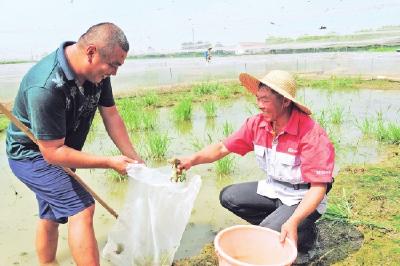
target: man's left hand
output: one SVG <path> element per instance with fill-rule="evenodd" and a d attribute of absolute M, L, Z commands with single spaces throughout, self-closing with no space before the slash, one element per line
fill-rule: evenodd
<path fill-rule="evenodd" d="M 283 244 L 286 238 L 287 237 L 294 241 L 296 246 L 297 246 L 298 235 L 297 234 L 297 227 L 298 227 L 297 223 L 294 222 L 289 219 L 289 220 L 284 223 L 281 228 L 280 241 Z"/>

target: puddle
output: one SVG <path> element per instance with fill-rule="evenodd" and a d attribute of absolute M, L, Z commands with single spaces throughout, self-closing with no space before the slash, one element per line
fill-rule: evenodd
<path fill-rule="evenodd" d="M 337 152 L 337 164 L 341 167 L 347 164 L 376 162 L 379 158 L 382 151 L 381 145 L 374 140 L 362 138 L 362 134 L 354 121 L 364 119 L 365 117 L 374 118 L 378 112 L 382 112 L 384 121 L 398 121 L 400 96 L 397 91 L 359 90 L 348 92 L 329 92 L 313 89 L 304 89 L 299 92 L 315 113 L 335 105 L 341 106 L 344 110 L 343 123 L 334 129 L 340 140 Z M 203 180 L 203 184 L 195 204 L 189 225 L 184 233 L 181 245 L 176 254 L 176 258 L 183 258 L 199 253 L 204 244 L 211 242 L 216 232 L 228 226 L 245 222 L 220 206 L 218 198 L 220 190 L 228 184 L 262 179 L 264 174 L 258 168 L 252 153 L 244 157 L 234 156 L 234 173 L 229 176 L 216 177 L 214 164 L 195 166 L 188 174 L 200 174 Z M 35 227 L 37 220 L 37 207 L 34 195 L 13 176 L 8 166 L 3 143 L 0 152 L 0 170 L 2 174 L 0 181 L 0 208 L 2 212 L 0 219 L 0 265 L 36 265 L 34 248 Z M 158 131 L 169 134 L 170 145 L 167 152 L 167 157 L 187 155 L 196 150 L 194 143 L 206 144 L 210 135 L 214 143 L 223 139 L 223 124 L 227 121 L 237 130 L 250 112 L 256 112 L 253 102 L 243 98 L 237 100 L 217 102 L 217 118 L 207 119 L 201 104 L 194 104 L 193 108 L 192 122 L 178 125 L 172 120 L 171 108 L 160 108 Z M 115 183 L 105 176 L 106 170 L 78 170 L 78 174 L 111 206 L 116 210 L 122 210 L 127 186 L 125 183 Z M 101 123 L 99 122 L 84 150 L 95 154 L 110 154 L 114 149 Z M 104 247 L 109 232 L 115 220 L 97 203 L 95 218 L 95 228 L 100 250 Z M 72 261 L 68 248 L 66 226 L 61 226 L 58 256 L 61 265 L 70 265 Z M 143 133 L 134 131 L 131 136 L 139 151 L 144 149 L 141 145 Z M 156 162 L 148 161 L 149 165 L 166 165 L 166 162 Z M 4 134 L 0 134 L 0 142 L 4 143 Z M 101 261 L 102 265 L 110 265 L 105 261 Z"/>

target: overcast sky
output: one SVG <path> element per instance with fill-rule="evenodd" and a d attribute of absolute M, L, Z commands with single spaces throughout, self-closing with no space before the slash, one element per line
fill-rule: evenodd
<path fill-rule="evenodd" d="M 376 28 L 386 25 L 400 25 L 400 0 L 394 0 L 318 0 L 168 0 L 144 0 L 139 1 L 95 0 L 0 0 L 0 60 L 31 58 L 53 50 L 64 40 L 76 40 L 91 25 L 106 21 L 114 22 L 124 30 L 133 49 L 129 53 L 144 51 L 150 46 L 158 50 L 178 50 L 182 42 L 201 41 L 220 42 L 227 45 L 245 41 L 264 41 L 267 36 L 294 37 L 306 34 L 326 34 L 332 32 L 343 34 L 350 33 L 363 29 Z M 327 30 L 320 30 L 320 26 L 325 26 Z"/>

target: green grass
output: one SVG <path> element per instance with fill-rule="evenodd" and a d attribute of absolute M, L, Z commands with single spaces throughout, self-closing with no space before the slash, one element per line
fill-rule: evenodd
<path fill-rule="evenodd" d="M 147 155 L 148 157 L 156 160 L 160 160 L 165 159 L 169 144 L 169 139 L 167 134 L 161 133 L 157 131 L 153 131 L 155 132 L 150 132 L 146 137 L 147 151 Z"/>
<path fill-rule="evenodd" d="M 173 113 L 175 121 L 187 121 L 191 120 L 192 112 L 192 99 L 190 98 L 183 98 L 173 109 Z"/>
<path fill-rule="evenodd" d="M 348 222 L 355 225 L 361 231 L 364 236 L 363 244 L 360 249 L 339 263 L 339 265 L 396 265 L 396 263 L 389 264 L 391 262 L 400 261 L 400 254 L 396 251 L 399 247 L 400 231 L 399 217 L 400 209 L 399 205 L 400 195 L 399 191 L 400 179 L 400 146 L 396 145 L 390 145 L 387 150 L 387 159 L 382 163 L 370 165 L 356 165 L 343 168 L 335 179 L 332 191 L 328 194 L 329 198 L 328 208 L 327 212 L 323 215 L 323 219 L 328 219 Z"/>
<path fill-rule="evenodd" d="M 352 206 L 350 198 L 346 195 L 346 190 L 343 188 L 340 196 L 334 196 L 330 197 L 328 207 L 326 213 L 325 212 L 324 217 L 325 219 L 334 220 L 341 220 L 347 222 L 351 219 L 352 215 Z"/>
<path fill-rule="evenodd" d="M 32 60 L 3 60 L 5 61 L 0 61 L 0 65 L 5 64 L 14 64 L 27 63 L 36 62 Z"/>
<path fill-rule="evenodd" d="M 396 50 L 400 49 L 400 46 L 379 46 L 375 47 L 371 47 L 366 50 L 369 52 L 396 52 Z"/>
<path fill-rule="evenodd" d="M 360 77 L 355 78 L 353 77 L 343 77 L 331 76 L 330 78 L 326 79 L 300 79 L 302 78 L 297 79 L 297 83 L 299 87 L 307 87 L 325 89 L 332 90 L 343 89 L 356 88 L 358 85 L 363 83 L 363 82 Z"/>

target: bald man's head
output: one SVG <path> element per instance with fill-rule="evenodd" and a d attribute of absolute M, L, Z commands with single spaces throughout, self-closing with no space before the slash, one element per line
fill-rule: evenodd
<path fill-rule="evenodd" d="M 123 31 L 119 27 L 112 23 L 106 22 L 97 24 L 89 28 L 86 33 L 81 36 L 78 41 L 78 46 L 82 48 L 86 47 L 87 45 L 94 44 L 99 49 L 99 53 L 106 58 L 112 52 L 114 48 L 118 46 L 126 52 L 130 51 L 129 50 L 129 43 Z"/>

